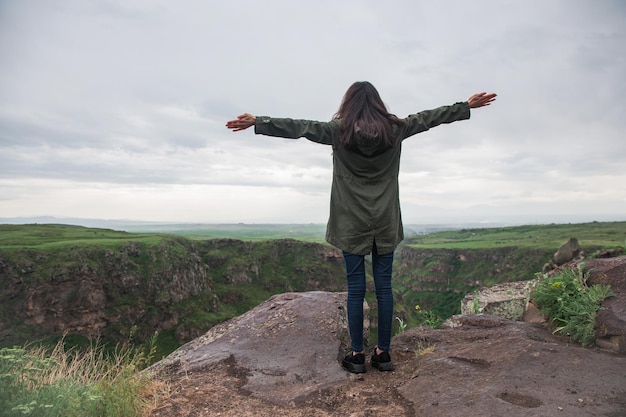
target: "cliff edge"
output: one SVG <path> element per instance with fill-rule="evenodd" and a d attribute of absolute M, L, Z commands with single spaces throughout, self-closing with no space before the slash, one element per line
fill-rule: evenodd
<path fill-rule="evenodd" d="M 556 336 L 541 324 L 518 322 L 488 315 L 457 316 L 443 329 L 414 328 L 395 336 L 391 344 L 396 371 L 381 373 L 368 365 L 367 374 L 353 375 L 341 369 L 339 359 L 346 349 L 345 321 L 342 294 L 327 292 L 279 294 L 245 314 L 220 325 L 201 337 L 185 345 L 150 369 L 158 378 L 171 384 L 172 394 L 158 402 L 151 413 L 153 417 L 186 416 L 422 416 L 434 417 L 464 415 L 499 416 L 599 416 L 616 417 L 626 415 L 626 357 L 597 348 L 590 349 L 571 344 L 567 338 Z"/>

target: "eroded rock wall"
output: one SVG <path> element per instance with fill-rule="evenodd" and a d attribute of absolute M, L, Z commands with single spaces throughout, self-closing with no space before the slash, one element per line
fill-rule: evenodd
<path fill-rule="evenodd" d="M 287 291 L 320 290 L 338 291 L 343 289 L 345 279 L 341 253 L 325 245 L 284 240 L 256 243 L 225 239 L 195 241 L 179 238 L 166 238 L 153 245 L 129 241 L 113 249 L 94 245 L 84 245 L 45 250 L 20 249 L 0 252 L 0 344 L 20 343 L 53 335 L 74 334 L 92 338 L 102 337 L 123 341 L 134 331 L 137 339 L 149 338 L 154 332 L 173 331 L 180 342 L 185 342 L 201 334 L 216 323 L 202 320 L 204 315 L 218 312 L 227 305 L 238 303 L 244 307 L 258 293 L 276 294 Z"/>

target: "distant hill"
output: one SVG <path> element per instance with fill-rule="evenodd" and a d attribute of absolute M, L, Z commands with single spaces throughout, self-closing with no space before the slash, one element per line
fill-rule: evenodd
<path fill-rule="evenodd" d="M 173 234 L 194 238 L 233 238 L 247 240 L 269 239 L 276 238 L 293 238 L 320 242 L 324 240 L 326 225 L 321 223 L 283 224 L 243 223 L 196 223 L 158 222 L 115 219 L 59 218 L 51 216 L 41 216 L 37 217 L 16 217 L 12 218 L 0 217 L 0 224 L 11 224 L 15 225 L 28 224 L 59 224 L 118 230 L 130 232 L 143 232 Z M 442 231 L 451 231 L 470 228 L 491 228 L 515 226 L 523 223 L 517 222 L 467 223 L 413 224 L 404 224 L 406 237 L 435 233 Z"/>

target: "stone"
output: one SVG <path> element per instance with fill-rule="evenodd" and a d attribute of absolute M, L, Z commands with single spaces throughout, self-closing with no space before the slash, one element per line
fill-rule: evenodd
<path fill-rule="evenodd" d="M 536 280 L 528 280 L 495 285 L 493 286 L 481 288 L 474 293 L 467 294 L 461 302 L 461 314 L 475 314 L 480 313 L 493 315 L 505 318 L 513 321 L 521 319 L 527 307 L 530 293 L 533 286 Z"/>
<path fill-rule="evenodd" d="M 574 238 L 570 238 L 568 241 L 561 245 L 557 251 L 554 255 L 554 263 L 558 266 L 563 265 L 575 259 L 580 255 L 581 251 L 578 239 Z"/>
<path fill-rule="evenodd" d="M 526 308 L 520 320 L 529 323 L 537 323 L 539 324 L 547 322 L 547 317 L 541 313 L 536 305 L 530 299 Z"/>

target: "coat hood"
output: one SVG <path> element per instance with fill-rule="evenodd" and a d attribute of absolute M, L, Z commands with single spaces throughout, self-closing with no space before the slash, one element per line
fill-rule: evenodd
<path fill-rule="evenodd" d="M 356 149 L 362 153 L 369 156 L 380 153 L 384 152 L 387 148 L 384 143 L 378 132 L 364 132 L 358 124 L 355 124 L 354 135 L 354 140 L 353 144 Z"/>

